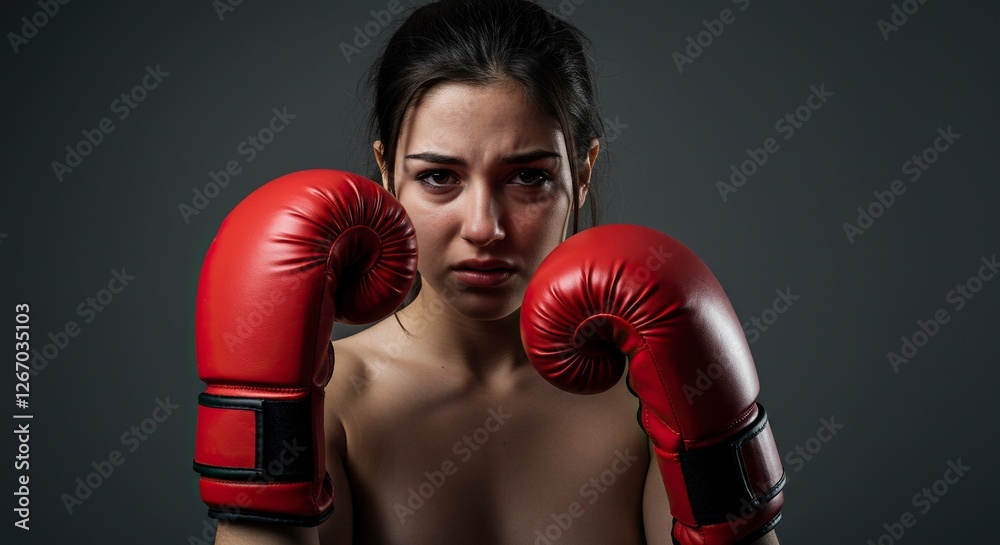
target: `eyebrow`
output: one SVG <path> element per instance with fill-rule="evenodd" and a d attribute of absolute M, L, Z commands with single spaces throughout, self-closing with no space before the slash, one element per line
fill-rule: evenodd
<path fill-rule="evenodd" d="M 550 158 L 554 158 L 561 159 L 561 155 L 553 151 L 537 149 L 528 152 L 504 156 L 499 159 L 498 164 L 504 165 L 509 164 L 517 164 L 530 163 L 541 159 Z M 429 162 L 443 164 L 465 166 L 467 165 L 464 159 L 433 152 L 420 152 L 422 153 L 409 154 L 405 156 L 405 159 L 417 159 Z"/>

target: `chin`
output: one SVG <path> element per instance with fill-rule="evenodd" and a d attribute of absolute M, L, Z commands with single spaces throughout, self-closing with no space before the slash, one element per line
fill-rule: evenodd
<path fill-rule="evenodd" d="M 507 318 L 519 310 L 523 296 L 523 291 L 516 297 L 509 295 L 491 294 L 485 293 L 481 295 L 471 290 L 465 292 L 450 305 L 460 314 L 468 319 L 480 321 L 495 321 Z"/>

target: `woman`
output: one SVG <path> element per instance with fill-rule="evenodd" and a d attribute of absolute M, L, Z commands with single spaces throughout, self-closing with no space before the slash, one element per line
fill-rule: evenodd
<path fill-rule="evenodd" d="M 671 516 L 657 465 L 650 462 L 648 439 L 636 422 L 637 400 L 622 381 L 606 393 L 586 397 L 564 392 L 544 381 L 527 361 L 518 331 L 519 309 L 527 283 L 543 258 L 569 234 L 579 231 L 579 210 L 589 202 L 593 224 L 597 222 L 592 178 L 603 132 L 592 73 L 583 49 L 586 39 L 575 27 L 525 0 L 445 0 L 417 9 L 392 36 L 372 70 L 374 150 L 378 180 L 402 202 L 417 232 L 420 274 L 411 294 L 394 316 L 348 338 L 333 342 L 337 363 L 326 392 L 327 465 L 336 493 L 334 514 L 316 529 L 219 522 L 218 542 L 413 544 L 471 543 L 482 544 L 669 544 Z"/>

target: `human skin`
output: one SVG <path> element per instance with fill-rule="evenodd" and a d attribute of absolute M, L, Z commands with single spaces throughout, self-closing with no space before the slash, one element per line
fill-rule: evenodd
<path fill-rule="evenodd" d="M 584 396 L 563 392 L 542 379 L 527 360 L 519 335 L 519 306 L 529 279 L 543 258 L 565 238 L 572 212 L 571 181 L 565 141 L 553 122 L 537 110 L 518 87 L 506 83 L 487 86 L 440 84 L 409 112 L 397 149 L 394 177 L 396 193 L 416 228 L 422 288 L 415 301 L 397 314 L 409 337 L 392 316 L 357 334 L 334 342 L 335 368 L 326 392 L 327 466 L 334 481 L 336 509 L 317 530 L 288 529 L 287 543 L 433 544 L 472 543 L 494 545 L 547 543 L 649 545 L 671 544 L 669 507 L 656 464 L 650 462 L 648 441 L 635 419 L 638 402 L 622 381 L 603 394 Z M 488 288 L 469 287 L 453 269 L 457 261 L 498 257 L 516 269 L 502 285 Z M 579 204 L 583 204 L 600 145 L 594 140 L 582 165 Z M 558 155 L 517 164 L 500 164 L 501 157 L 537 150 L 551 151 Z M 428 152 L 461 159 L 460 165 L 405 157 Z M 235 531 L 251 525 L 233 525 L 220 532 L 243 544 Z M 388 185 L 380 141 L 373 150 Z"/>
<path fill-rule="evenodd" d="M 585 397 L 563 392 L 544 381 L 530 365 L 521 344 L 518 325 L 520 303 L 531 275 L 547 254 L 564 239 L 572 211 L 570 173 L 565 142 L 553 122 L 536 110 L 519 88 L 508 84 L 479 87 L 450 84 L 435 88 L 411 113 L 398 144 L 394 182 L 396 191 L 416 230 L 422 289 L 416 300 L 398 315 L 413 338 L 409 338 L 392 317 L 359 334 L 334 343 L 336 358 L 334 376 L 327 390 L 333 434 L 329 450 L 343 452 L 345 479 L 353 500 L 351 519 L 342 510 L 320 529 L 323 543 L 345 542 L 347 521 L 358 543 L 532 543 L 554 523 L 564 543 L 643 543 L 642 496 L 649 463 L 647 440 L 635 420 L 638 403 L 622 384 L 603 395 Z M 499 258 L 516 268 L 514 274 L 500 286 L 480 289 L 463 283 L 452 267 L 460 260 Z M 549 151 L 559 155 L 516 164 L 500 164 L 500 157 L 537 150 Z M 428 152 L 462 159 L 463 165 L 405 157 Z M 428 499 L 410 493 L 424 483 L 441 484 Z M 587 181 L 600 146 L 595 141 L 581 176 Z M 571 521 L 564 531 L 556 521 L 575 504 L 579 507 L 561 521 Z M 384 169 L 380 142 L 375 143 L 376 158 Z M 578 196 L 581 203 L 586 199 L 586 184 Z"/>

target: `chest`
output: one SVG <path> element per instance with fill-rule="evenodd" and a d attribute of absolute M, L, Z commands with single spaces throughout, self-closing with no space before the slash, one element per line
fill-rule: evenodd
<path fill-rule="evenodd" d="M 428 387 L 416 392 L 396 391 L 389 383 L 345 422 L 348 436 L 348 468 L 359 531 L 372 543 L 419 543 L 422 535 L 431 543 L 449 542 L 441 536 L 453 536 L 455 542 L 500 543 L 546 543 L 571 534 L 573 543 L 629 543 L 631 534 L 640 542 L 642 488 L 649 462 L 646 440 L 634 417 L 639 402 L 622 387 L 596 396 L 569 395 L 541 382 L 525 385 L 507 394 L 482 394 Z"/>

